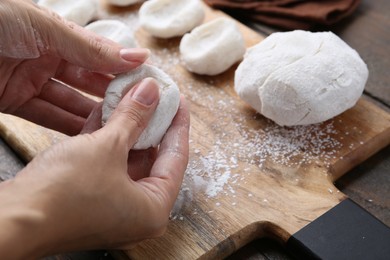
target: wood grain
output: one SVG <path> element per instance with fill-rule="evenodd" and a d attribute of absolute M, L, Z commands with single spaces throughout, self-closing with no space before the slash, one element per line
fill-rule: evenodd
<path fill-rule="evenodd" d="M 179 38 L 167 40 L 157 40 L 138 28 L 136 35 L 139 44 L 152 50 L 152 62 L 166 71 L 176 81 L 191 104 L 191 141 L 190 162 L 182 188 L 166 233 L 163 237 L 145 241 L 135 248 L 120 254 L 136 259 L 171 259 L 222 258 L 227 256 L 249 242 L 258 237 L 270 236 L 284 242 L 294 233 L 343 200 L 345 196 L 334 187 L 333 182 L 347 171 L 390 143 L 390 115 L 364 99 L 359 100 L 356 106 L 337 117 L 314 127 L 281 128 L 257 114 L 238 98 L 233 89 L 233 82 L 235 66 L 223 74 L 213 77 L 203 77 L 192 74 L 185 70 L 180 61 L 178 51 Z M 0 122 L 0 131 L 9 144 L 17 150 L 26 160 L 30 160 L 39 152 L 65 136 L 12 117 L 1 115 Z M 261 143 L 277 137 L 288 143 L 294 143 L 296 138 L 304 142 L 308 141 L 310 145 L 298 147 L 300 151 L 292 156 L 281 151 L 283 159 L 271 153 L 259 153 L 258 148 L 275 151 Z M 101 18 L 115 18 L 134 23 L 134 8 L 124 9 L 109 8 L 105 5 L 101 12 Z M 262 40 L 262 36 L 240 24 L 248 47 Z M 207 21 L 225 14 L 207 9 Z M 317 133 L 326 134 L 321 139 L 330 141 L 322 144 L 315 138 Z"/>

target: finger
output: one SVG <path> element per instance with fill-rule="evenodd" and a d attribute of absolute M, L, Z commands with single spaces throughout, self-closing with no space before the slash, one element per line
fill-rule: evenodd
<path fill-rule="evenodd" d="M 107 132 L 111 131 L 114 133 L 118 133 L 121 140 L 120 144 L 125 144 L 128 150 L 130 150 L 136 142 L 142 132 L 146 127 L 157 106 L 159 98 L 159 88 L 156 81 L 151 78 L 146 78 L 137 85 L 132 88 L 123 98 L 109 119 L 106 125 Z"/>
<path fill-rule="evenodd" d="M 59 82 L 53 80 L 49 80 L 43 87 L 39 95 L 39 98 L 48 102 L 68 112 L 81 117 L 87 118 L 93 109 L 97 102 L 83 95 L 77 91 Z"/>
<path fill-rule="evenodd" d="M 46 44 L 45 48 L 41 48 L 41 52 L 48 51 L 61 57 L 69 62 L 92 71 L 107 73 L 118 73 L 130 70 L 142 64 L 149 56 L 149 50 L 140 48 L 128 49 L 124 49 L 120 45 L 106 39 L 71 22 L 65 20 L 61 17 L 53 12 L 41 7 L 38 11 L 40 15 L 31 16 L 32 26 L 37 29 Z"/>
<path fill-rule="evenodd" d="M 91 133 L 101 128 L 102 126 L 102 102 L 99 102 L 94 108 L 89 116 L 86 120 L 82 130 L 81 130 L 80 134 L 84 134 Z"/>
<path fill-rule="evenodd" d="M 189 127 L 190 123 L 189 116 L 189 111 L 186 103 L 183 97 L 182 97 L 179 109 L 170 127 L 164 137 L 160 146 L 160 149 L 150 175 L 154 179 L 148 179 L 148 178 L 140 180 L 139 183 L 147 182 L 146 187 L 150 187 L 151 181 L 154 185 L 154 192 L 159 191 L 160 196 L 168 206 L 170 210 L 173 206 L 178 194 L 188 162 L 189 150 Z"/>
<path fill-rule="evenodd" d="M 15 111 L 12 113 L 15 115 L 40 125 L 63 133 L 69 135 L 77 135 L 81 130 L 84 124 L 86 119 L 82 117 L 75 115 L 56 106 L 44 100 L 38 98 L 34 98 L 25 103 L 21 106 Z"/>
<path fill-rule="evenodd" d="M 107 87 L 113 78 L 112 75 L 97 73 L 80 67 L 69 63 L 64 60 L 60 65 L 54 77 L 54 78 L 59 80 L 73 87 L 98 97 L 104 97 L 105 92 Z"/>

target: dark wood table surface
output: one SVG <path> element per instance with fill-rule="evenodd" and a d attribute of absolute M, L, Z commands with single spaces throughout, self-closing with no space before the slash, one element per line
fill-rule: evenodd
<path fill-rule="evenodd" d="M 390 6 L 390 0 L 363 0 L 355 14 L 332 27 L 323 29 L 333 31 L 352 47 L 357 50 L 368 66 L 370 74 L 363 97 L 375 103 L 390 113 L 390 77 L 389 73 L 390 65 L 390 18 L 389 14 Z M 390 145 L 356 167 L 336 182 L 336 186 L 356 202 L 388 226 L 390 226 Z M 236 252 L 228 259 L 292 259 L 280 244 L 265 238 L 260 238 Z M 25 166 L 23 162 L 1 138 L 0 140 L 0 180 L 10 178 Z M 46 259 L 110 259 L 114 258 L 106 251 L 94 251 L 92 252 L 77 252 L 44 258 Z M 246 24 L 266 35 L 279 30 L 271 27 L 259 24 Z"/>

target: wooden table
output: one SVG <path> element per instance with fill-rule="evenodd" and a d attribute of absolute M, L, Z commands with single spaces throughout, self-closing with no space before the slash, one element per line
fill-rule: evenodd
<path fill-rule="evenodd" d="M 363 0 L 355 14 L 337 25 L 327 29 L 333 31 L 359 52 L 364 61 L 368 64 L 370 75 L 364 96 L 368 99 L 390 112 L 390 95 L 388 70 L 390 66 L 389 44 L 390 40 L 390 19 L 387 12 L 390 8 L 390 2 L 386 0 Z M 387 225 L 390 226 L 390 170 L 390 147 L 387 147 L 348 173 L 335 183 L 339 189 Z M 261 239 L 253 242 L 230 257 L 232 259 L 292 259 L 278 243 L 265 239 Z M 24 165 L 20 158 L 12 151 L 4 141 L 0 139 L 0 179 L 6 179 L 18 172 Z M 63 255 L 50 257 L 46 259 L 112 259 L 111 255 L 104 251 L 97 251 L 93 252 L 79 252 Z M 258 24 L 247 24 L 253 28 L 265 34 L 272 33 L 278 29 Z"/>

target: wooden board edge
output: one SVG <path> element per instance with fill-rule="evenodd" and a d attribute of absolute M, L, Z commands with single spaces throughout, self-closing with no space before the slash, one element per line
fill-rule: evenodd
<path fill-rule="evenodd" d="M 359 101 L 365 106 L 371 107 L 369 108 L 376 113 L 381 115 L 381 117 L 386 118 L 389 123 L 387 128 L 385 130 L 374 136 L 367 142 L 354 149 L 346 156 L 341 160 L 330 166 L 328 170 L 331 177 L 331 182 L 334 182 L 345 174 L 352 169 L 362 163 L 369 158 L 383 149 L 390 145 L 390 113 L 383 109 L 378 106 L 371 101 L 362 97 Z"/>

